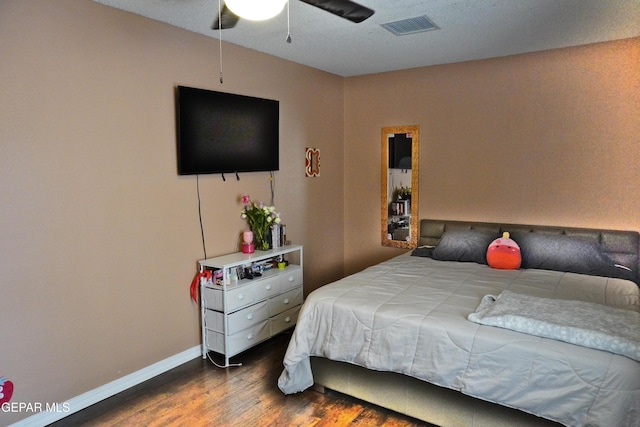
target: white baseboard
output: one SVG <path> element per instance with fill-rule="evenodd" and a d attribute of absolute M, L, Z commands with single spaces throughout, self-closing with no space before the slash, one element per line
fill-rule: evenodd
<path fill-rule="evenodd" d="M 201 356 L 201 346 L 198 345 L 125 376 L 75 397 L 59 405 L 59 408 L 65 409 L 58 411 L 44 411 L 19 421 L 11 425 L 11 427 L 41 427 L 57 421 L 61 419 L 132 387 L 194 359 Z"/>

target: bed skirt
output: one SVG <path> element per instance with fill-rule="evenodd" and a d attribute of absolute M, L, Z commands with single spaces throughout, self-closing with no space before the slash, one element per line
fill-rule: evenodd
<path fill-rule="evenodd" d="M 453 390 L 434 385 L 408 376 L 391 372 L 372 371 L 358 366 L 317 357 L 312 357 L 311 362 L 316 388 L 322 387 L 352 396 L 377 405 L 441 427 L 511 427 L 515 425 L 522 427 L 558 427 L 560 424 L 521 411 L 474 398 Z"/>

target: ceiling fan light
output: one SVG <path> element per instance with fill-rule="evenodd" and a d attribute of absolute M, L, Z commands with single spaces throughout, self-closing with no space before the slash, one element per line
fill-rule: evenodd
<path fill-rule="evenodd" d="M 273 18 L 281 12 L 286 4 L 287 0 L 225 0 L 225 3 L 232 12 L 242 18 L 250 20 L 265 20 Z"/>

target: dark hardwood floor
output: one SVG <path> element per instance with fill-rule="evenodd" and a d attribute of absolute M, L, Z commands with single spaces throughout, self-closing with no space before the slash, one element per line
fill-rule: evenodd
<path fill-rule="evenodd" d="M 349 425 L 368 426 L 423 426 L 427 424 L 332 391 L 321 393 L 311 390 L 285 397 L 277 387 L 277 380 L 282 370 L 282 361 L 291 333 L 283 333 L 233 358 L 231 362 L 242 362 L 243 366 L 224 369 L 217 368 L 209 361 L 198 358 L 52 424 L 56 427 L 75 426 L 289 426 L 345 426 Z"/>

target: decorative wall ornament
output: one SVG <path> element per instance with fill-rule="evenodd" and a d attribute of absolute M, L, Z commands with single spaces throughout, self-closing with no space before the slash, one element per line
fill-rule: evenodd
<path fill-rule="evenodd" d="M 305 157 L 305 173 L 307 177 L 316 177 L 320 175 L 320 150 L 316 148 L 311 147 L 307 147 Z"/>

